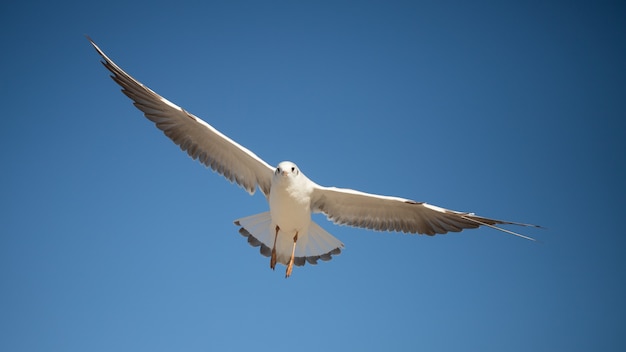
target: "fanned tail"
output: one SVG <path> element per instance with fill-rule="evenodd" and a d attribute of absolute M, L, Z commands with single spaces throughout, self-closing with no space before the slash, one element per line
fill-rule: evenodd
<path fill-rule="evenodd" d="M 331 260 L 333 255 L 337 255 L 341 253 L 341 249 L 344 247 L 343 243 L 327 232 L 312 220 L 306 234 L 299 234 L 295 255 L 294 264 L 298 266 L 303 266 L 307 262 L 313 265 L 317 264 L 318 260 L 327 261 Z M 240 226 L 239 233 L 248 239 L 248 243 L 254 247 L 260 247 L 260 254 L 267 257 L 271 256 L 271 249 L 274 245 L 275 230 L 272 226 L 272 222 L 270 212 L 262 213 L 238 219 L 234 222 L 236 226 Z M 287 236 L 283 233 L 279 231 L 278 240 L 276 245 L 277 255 L 277 261 L 282 264 L 287 265 L 290 256 L 293 243 L 293 236 Z"/>

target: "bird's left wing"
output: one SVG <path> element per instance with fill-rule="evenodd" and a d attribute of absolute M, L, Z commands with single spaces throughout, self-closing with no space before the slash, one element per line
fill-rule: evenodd
<path fill-rule="evenodd" d="M 250 151 L 229 138 L 204 121 L 164 98 L 133 78 L 107 57 L 104 53 L 89 37 L 88 39 L 103 59 L 104 66 L 113 73 L 112 77 L 122 88 L 123 93 L 133 100 L 136 107 L 174 142 L 194 159 L 198 160 L 232 182 L 235 182 L 253 195 L 257 186 L 268 197 L 274 168 Z"/>
<path fill-rule="evenodd" d="M 371 194 L 353 190 L 331 187 L 323 187 L 316 184 L 311 201 L 312 211 L 324 213 L 334 223 L 382 231 L 392 231 L 424 234 L 428 235 L 443 234 L 481 226 L 486 226 L 527 239 L 535 240 L 529 237 L 495 226 L 503 224 L 538 227 L 534 225 L 498 220 L 477 216 L 472 213 L 461 212 L 450 210 L 424 203 L 401 198 Z"/>

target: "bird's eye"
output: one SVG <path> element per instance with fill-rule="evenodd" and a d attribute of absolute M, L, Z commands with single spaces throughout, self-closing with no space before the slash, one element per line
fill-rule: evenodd
<path fill-rule="evenodd" d="M 292 167 L 291 170 L 293 173 L 295 171 L 295 167 Z"/>
<path fill-rule="evenodd" d="M 280 168 L 277 168 L 275 173 L 278 174 L 280 173 Z"/>

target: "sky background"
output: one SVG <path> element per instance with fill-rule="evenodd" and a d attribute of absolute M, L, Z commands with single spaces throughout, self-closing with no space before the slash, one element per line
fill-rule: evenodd
<path fill-rule="evenodd" d="M 2 127 L 0 132 L 2 175 L 0 190 L 0 351 L 203 351 L 236 350 L 489 351 L 626 351 L 626 273 L 624 220 L 626 128 L 626 9 L 621 1 L 219 1 L 83 1 L 4 1 L 0 6 Z M 133 107 L 111 79 L 84 35 L 89 35 L 122 68 L 160 94 L 198 116 L 274 165 L 283 160 L 294 160 L 308 177 L 320 184 L 408 198 L 489 217 L 539 224 L 547 229 L 516 229 L 541 241 L 534 243 L 486 228 L 433 237 L 376 232 L 333 225 L 320 215 L 313 218 L 347 246 L 341 255 L 315 266 L 297 267 L 287 280 L 282 266 L 271 272 L 268 260 L 240 236 L 232 220 L 269 209 L 260 192 L 253 197 L 184 154 Z"/>

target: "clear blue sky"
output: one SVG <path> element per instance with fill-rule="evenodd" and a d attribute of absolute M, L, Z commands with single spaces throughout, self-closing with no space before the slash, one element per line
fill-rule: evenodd
<path fill-rule="evenodd" d="M 626 11 L 620 1 L 428 1 L 422 2 L 272 1 L 18 2 L 0 4 L 2 91 L 0 234 L 0 351 L 212 351 L 231 350 L 512 351 L 624 351 L 625 281 L 624 233 L 626 106 Z M 84 35 L 89 34 L 121 67 L 159 93 L 197 115 L 273 164 L 293 159 L 310 178 L 321 184 L 403 197 L 481 215 L 543 225 L 548 229 L 522 231 L 542 241 L 538 244 L 485 228 L 434 237 L 375 232 L 332 225 L 322 217 L 314 218 L 347 246 L 332 262 L 297 269 L 286 281 L 283 267 L 272 273 L 268 260 L 247 244 L 231 220 L 268 209 L 262 195 L 251 196 L 186 156 L 134 108 L 102 66 Z"/>

